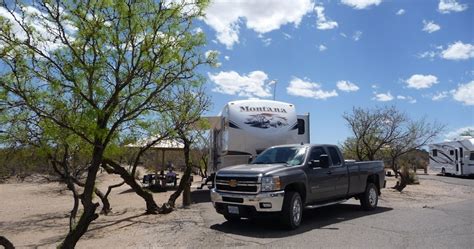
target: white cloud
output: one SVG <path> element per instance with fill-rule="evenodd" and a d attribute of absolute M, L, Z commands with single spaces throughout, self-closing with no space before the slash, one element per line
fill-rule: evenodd
<path fill-rule="evenodd" d="M 458 41 L 454 43 L 449 45 L 447 49 L 442 51 L 441 53 L 441 57 L 445 59 L 452 60 L 465 60 L 474 57 L 474 45 L 470 44 L 465 44 L 460 41 Z"/>
<path fill-rule="evenodd" d="M 470 130 L 474 130 L 474 126 L 468 126 L 460 128 L 459 128 L 455 130 L 448 132 L 445 136 L 448 140 L 452 140 L 459 137 L 460 135 L 461 134 L 465 132 Z"/>
<path fill-rule="evenodd" d="M 353 40 L 356 41 L 360 40 L 361 37 L 363 33 L 361 32 L 363 31 L 355 31 L 352 37 Z"/>
<path fill-rule="evenodd" d="M 317 20 L 316 25 L 317 25 L 317 29 L 324 30 L 333 29 L 338 27 L 338 23 L 327 18 L 326 17 L 324 13 L 324 9 L 326 9 L 321 5 L 317 6 L 313 9 L 316 11 Z"/>
<path fill-rule="evenodd" d="M 320 50 L 321 52 L 327 50 L 327 47 L 325 45 L 321 44 L 320 44 L 318 48 L 319 48 L 319 52 Z"/>
<path fill-rule="evenodd" d="M 452 12 L 461 12 L 467 9 L 468 8 L 467 4 L 461 4 L 459 3 L 455 0 L 440 0 L 439 4 L 438 5 L 438 11 L 444 14 L 446 14 Z"/>
<path fill-rule="evenodd" d="M 321 85 L 317 83 L 312 82 L 295 77 L 290 81 L 290 84 L 287 88 L 287 92 L 289 95 L 298 96 L 317 99 L 325 99 L 338 96 L 337 92 L 335 90 L 329 91 L 325 91 L 321 89 Z"/>
<path fill-rule="evenodd" d="M 341 0 L 341 4 L 342 3 L 351 7 L 355 9 L 365 9 L 373 5 L 377 6 L 378 5 L 383 1 L 381 0 Z"/>
<path fill-rule="evenodd" d="M 423 22 L 424 26 L 422 30 L 429 33 L 432 33 L 437 31 L 440 30 L 441 27 L 437 24 L 433 22 L 435 21 L 429 21 L 423 20 Z"/>
<path fill-rule="evenodd" d="M 347 38 L 347 35 L 345 33 L 341 32 L 340 34 L 342 37 Z"/>
<path fill-rule="evenodd" d="M 228 71 L 226 72 L 222 71 L 215 74 L 208 73 L 209 79 L 217 85 L 212 91 L 230 95 L 235 95 L 247 97 L 267 97 L 271 96 L 269 84 L 267 81 L 268 80 L 268 76 L 265 72 L 261 71 L 255 71 L 251 72 L 247 75 L 240 75 L 234 71 Z"/>
<path fill-rule="evenodd" d="M 285 40 L 293 39 L 291 38 L 293 37 L 289 34 L 284 32 L 282 33 L 283 35 Z"/>
<path fill-rule="evenodd" d="M 405 100 L 409 103 L 413 104 L 417 103 L 417 100 L 410 96 L 397 95 L 397 97 L 396 98 L 400 100 Z"/>
<path fill-rule="evenodd" d="M 403 9 L 399 9 L 396 13 L 396 15 L 404 15 L 405 14 L 405 10 Z"/>
<path fill-rule="evenodd" d="M 447 97 L 448 97 L 448 93 L 450 92 L 446 91 L 441 91 L 443 92 L 439 92 L 433 95 L 431 99 L 434 101 L 439 101 Z"/>
<path fill-rule="evenodd" d="M 227 61 L 231 60 L 230 59 L 230 57 L 228 56 L 224 56 L 224 59 Z"/>
<path fill-rule="evenodd" d="M 269 47 L 267 46 L 271 45 L 272 39 L 270 38 L 266 38 L 261 34 L 258 35 L 258 36 L 262 42 L 265 47 Z"/>
<path fill-rule="evenodd" d="M 5 7 L 0 7 L 0 16 L 5 18 L 11 25 L 11 31 L 14 36 L 21 41 L 28 39 L 27 34 L 18 23 L 17 20 L 32 29 L 31 31 L 33 39 L 31 42 L 33 43 L 45 53 L 47 54 L 51 51 L 61 48 L 64 44 L 57 42 L 57 38 L 62 33 L 60 28 L 56 23 L 44 18 L 49 15 L 32 6 L 16 6 L 19 8 L 11 14 Z M 69 42 L 74 40 L 74 35 L 77 29 L 70 21 L 64 20 L 60 20 Z M 60 15 L 60 18 L 64 18 L 64 15 Z M 62 13 L 65 10 L 59 9 Z"/>
<path fill-rule="evenodd" d="M 371 88 L 376 89 L 378 89 L 378 86 L 376 84 L 372 84 L 371 87 Z"/>
<path fill-rule="evenodd" d="M 253 30 L 258 33 L 262 34 L 279 29 L 282 25 L 291 24 L 298 26 L 304 16 L 312 11 L 314 7 L 314 3 L 310 0 L 304 0 L 282 1 L 277 0 L 255 1 L 238 1 L 216 0 L 211 2 L 206 11 L 206 16 L 203 21 L 217 32 L 217 40 L 229 49 L 236 43 L 239 43 L 239 30 L 242 24 L 245 24 L 246 28 Z"/>
<path fill-rule="evenodd" d="M 434 51 L 426 51 L 424 52 L 423 52 L 417 55 L 418 58 L 430 58 L 428 59 L 433 60 L 438 54 L 439 56 L 439 53 Z"/>
<path fill-rule="evenodd" d="M 453 96 L 454 100 L 461 102 L 466 105 L 474 105 L 474 80 L 468 83 L 459 85 L 459 86 L 455 91 L 454 89 Z"/>
<path fill-rule="evenodd" d="M 202 28 L 198 27 L 193 30 L 193 31 L 195 34 L 202 33 L 203 33 L 203 32 Z"/>
<path fill-rule="evenodd" d="M 392 101 L 394 98 L 391 94 L 390 92 L 384 93 L 375 93 L 377 92 L 374 93 L 375 95 L 373 99 L 377 101 L 383 102 Z"/>
<path fill-rule="evenodd" d="M 215 50 L 207 50 L 205 53 L 205 57 L 207 58 L 211 56 L 213 57 L 217 57 L 220 53 L 219 51 Z"/>
<path fill-rule="evenodd" d="M 437 77 L 432 75 L 427 75 L 415 74 L 405 81 L 407 84 L 408 88 L 413 88 L 418 89 L 429 88 L 433 85 L 438 83 L 438 81 Z"/>
<path fill-rule="evenodd" d="M 341 80 L 342 81 L 338 81 L 336 85 L 339 90 L 347 92 L 351 92 L 358 91 L 359 89 L 359 87 L 355 84 L 349 81 Z"/>

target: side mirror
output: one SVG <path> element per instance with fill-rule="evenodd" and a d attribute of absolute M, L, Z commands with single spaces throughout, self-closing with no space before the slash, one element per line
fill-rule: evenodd
<path fill-rule="evenodd" d="M 320 160 L 312 160 L 308 162 L 308 165 L 313 168 L 321 167 L 320 164 Z"/>
<path fill-rule="evenodd" d="M 253 158 L 253 156 L 249 156 L 248 160 L 248 164 L 250 164 L 252 162 Z"/>
<path fill-rule="evenodd" d="M 328 155 L 324 154 L 322 154 L 319 160 L 312 160 L 309 162 L 308 163 L 309 166 L 313 168 L 319 168 L 317 167 L 324 168 L 328 168 L 329 166 L 329 159 Z"/>
<path fill-rule="evenodd" d="M 324 168 L 328 168 L 329 166 L 329 156 L 326 154 L 322 154 L 320 157 L 320 167 Z"/>

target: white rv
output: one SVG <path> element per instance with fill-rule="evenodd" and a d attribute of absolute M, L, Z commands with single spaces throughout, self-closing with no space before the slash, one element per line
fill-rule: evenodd
<path fill-rule="evenodd" d="M 249 159 L 253 158 L 262 151 L 271 146 L 283 144 L 310 143 L 309 124 L 309 114 L 301 115 L 296 114 L 295 105 L 278 101 L 264 100 L 241 100 L 239 101 L 233 101 L 226 104 L 219 116 L 207 118 L 211 124 L 211 146 L 209 165 L 208 170 L 213 173 L 222 168 L 229 166 L 248 163 Z"/>
<path fill-rule="evenodd" d="M 430 170 L 444 174 L 459 175 L 470 175 L 474 174 L 474 138 L 470 137 L 461 137 L 453 141 L 451 141 L 429 145 L 430 153 L 429 160 L 429 164 Z"/>

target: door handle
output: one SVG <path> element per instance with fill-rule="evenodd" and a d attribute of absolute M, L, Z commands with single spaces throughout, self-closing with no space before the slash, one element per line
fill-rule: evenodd
<path fill-rule="evenodd" d="M 327 171 L 326 174 L 331 175 L 333 173 L 331 171 Z"/>

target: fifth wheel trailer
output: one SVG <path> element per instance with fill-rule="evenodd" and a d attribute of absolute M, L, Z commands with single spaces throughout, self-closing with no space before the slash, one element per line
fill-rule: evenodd
<path fill-rule="evenodd" d="M 207 117 L 211 125 L 210 138 L 211 142 L 210 151 L 210 157 L 208 170 L 212 173 L 218 170 L 229 166 L 248 163 L 251 158 L 255 158 L 259 153 L 273 145 L 310 143 L 309 122 L 309 114 L 298 115 L 293 104 L 278 101 L 266 100 L 240 100 L 238 101 L 232 101 L 226 104 L 219 115 L 214 117 Z"/>
<path fill-rule="evenodd" d="M 444 174 L 458 175 L 461 176 L 474 175 L 474 138 L 470 137 L 462 137 L 452 141 L 450 141 L 439 143 L 429 145 L 430 152 L 429 165 L 430 170 Z"/>

